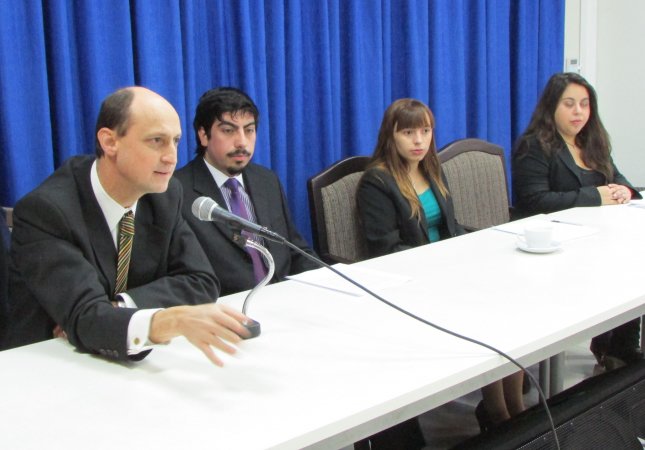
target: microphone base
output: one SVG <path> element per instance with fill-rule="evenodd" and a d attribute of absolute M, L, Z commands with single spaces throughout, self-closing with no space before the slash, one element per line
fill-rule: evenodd
<path fill-rule="evenodd" d="M 261 327 L 260 323 L 252 319 L 249 319 L 248 321 L 244 323 L 245 328 L 249 331 L 250 335 L 248 337 L 244 337 L 245 340 L 251 339 L 256 337 L 260 335 L 261 333 Z"/>

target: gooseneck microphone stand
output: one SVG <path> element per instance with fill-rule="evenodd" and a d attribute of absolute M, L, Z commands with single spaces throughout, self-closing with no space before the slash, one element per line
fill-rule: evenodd
<path fill-rule="evenodd" d="M 265 247 L 246 236 L 242 234 L 240 229 L 236 227 L 233 238 L 236 243 L 241 246 L 257 250 L 262 256 L 267 266 L 267 272 L 263 279 L 248 293 L 243 303 L 242 313 L 246 315 L 252 298 L 272 279 L 275 271 L 275 262 L 270 252 Z M 249 336 L 244 339 L 251 339 L 261 335 L 261 326 L 259 322 L 249 318 L 243 323 L 249 332 Z"/>
<path fill-rule="evenodd" d="M 244 301 L 242 309 L 242 313 L 246 315 L 247 314 L 247 310 L 251 300 L 257 292 L 267 284 L 273 277 L 275 270 L 275 262 L 270 252 L 263 246 L 251 239 L 249 239 L 245 236 L 240 236 L 240 240 L 244 240 L 244 246 L 254 249 L 260 252 L 268 266 L 267 274 L 247 295 Z"/>

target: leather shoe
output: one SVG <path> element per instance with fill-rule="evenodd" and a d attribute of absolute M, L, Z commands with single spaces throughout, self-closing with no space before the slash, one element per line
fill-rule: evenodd
<path fill-rule="evenodd" d="M 482 399 L 477 405 L 475 409 L 475 415 L 478 422 L 480 428 L 480 432 L 483 433 L 493 428 L 493 424 L 484 405 Z"/>
<path fill-rule="evenodd" d="M 637 362 L 644 359 L 643 352 L 640 348 L 636 348 L 618 355 L 607 354 L 602 357 L 602 364 L 607 371 L 615 370 L 622 367 L 623 367 Z"/>

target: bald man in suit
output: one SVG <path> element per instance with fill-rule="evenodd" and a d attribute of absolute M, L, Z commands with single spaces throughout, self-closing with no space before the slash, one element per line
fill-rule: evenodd
<path fill-rule="evenodd" d="M 152 345 L 183 335 L 217 364 L 222 365 L 211 346 L 230 353 L 236 351 L 232 344 L 249 335 L 243 323 L 246 319 L 241 313 L 213 304 L 219 294 L 219 284 L 194 234 L 181 215 L 182 191 L 180 184 L 171 178 L 177 161 L 177 145 L 181 135 L 180 121 L 175 109 L 160 95 L 141 87 L 130 87 L 115 92 L 103 101 L 96 126 L 95 156 L 72 157 L 41 185 L 18 202 L 15 208 L 10 277 L 11 300 L 8 332 L 3 344 L 5 348 L 41 341 L 62 334 L 78 349 L 116 360 L 141 359 L 148 354 Z M 125 285 L 117 284 L 118 235 L 122 218 L 134 215 L 134 235 Z"/>

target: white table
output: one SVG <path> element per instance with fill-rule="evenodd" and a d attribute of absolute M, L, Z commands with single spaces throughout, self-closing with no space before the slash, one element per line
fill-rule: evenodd
<path fill-rule="evenodd" d="M 237 357 L 224 356 L 226 366 L 222 369 L 212 366 L 201 353 L 181 338 L 154 350 L 142 363 L 118 364 L 76 352 L 65 341 L 53 340 L 0 353 L 0 447 L 15 449 L 49 448 L 260 449 L 338 448 L 456 398 L 515 371 L 515 367 L 490 351 L 441 333 L 391 309 L 369 297 L 354 297 L 290 281 L 267 287 L 255 297 L 248 312 L 262 324 L 262 336 L 242 343 Z M 412 276 L 412 282 L 380 291 L 384 297 L 438 324 L 497 346 L 527 366 L 551 357 L 583 339 L 587 339 L 645 313 L 645 286 L 639 281 L 643 269 L 635 261 L 645 249 L 645 210 L 623 206 L 569 210 L 555 215 L 560 219 L 600 227 L 599 234 L 566 243 L 561 251 L 546 255 L 527 254 L 515 249 L 515 236 L 490 229 L 362 263 L 364 267 Z M 225 303 L 240 305 L 244 295 L 222 298 Z"/>

